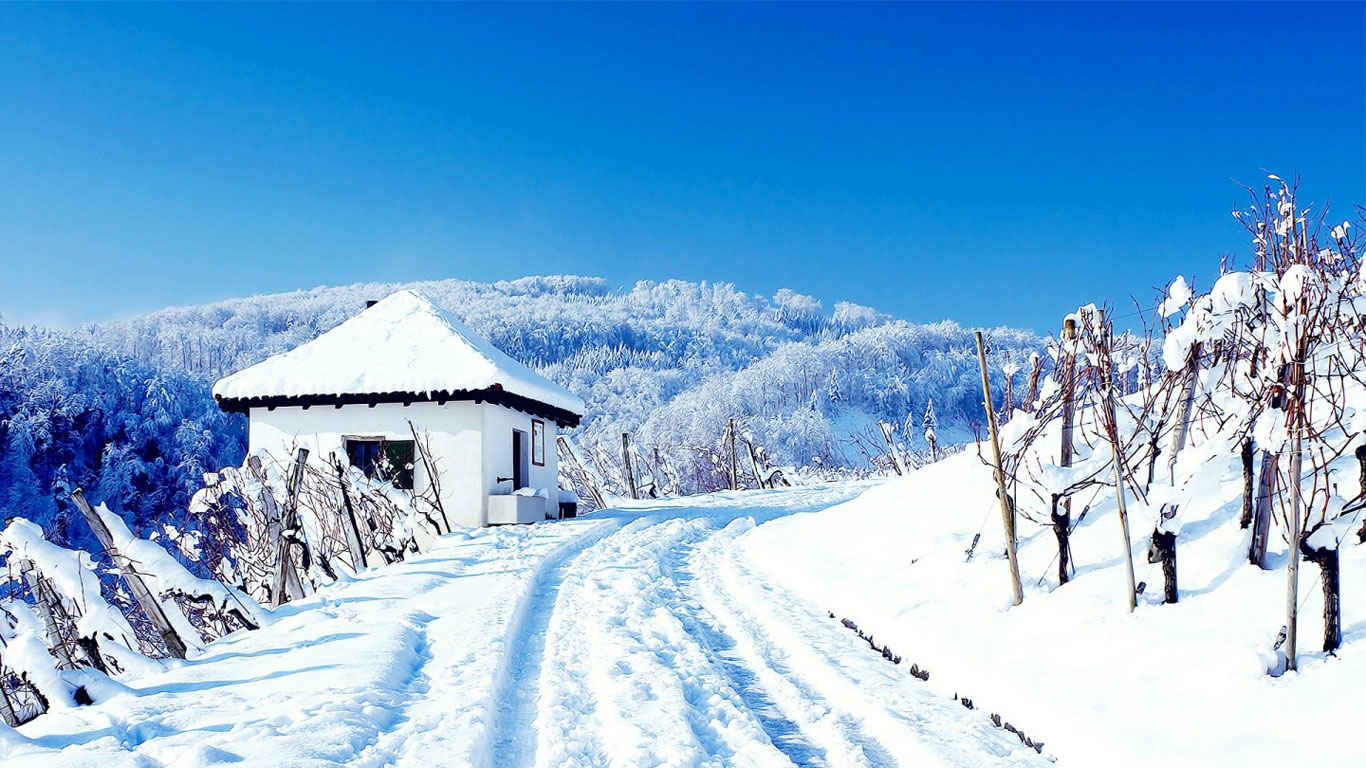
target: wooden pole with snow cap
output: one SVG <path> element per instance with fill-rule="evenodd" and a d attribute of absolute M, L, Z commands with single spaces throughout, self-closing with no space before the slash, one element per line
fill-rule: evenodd
<path fill-rule="evenodd" d="M 110 530 L 85 497 L 81 488 L 72 491 L 72 499 L 107 554 L 118 567 L 133 596 L 162 639 L 170 656 L 180 659 L 186 658 L 188 646 L 178 633 L 165 613 L 166 608 L 148 587 L 132 562 L 120 556 Z"/>
<path fill-rule="evenodd" d="M 1015 530 L 1015 522 L 1011 502 L 1008 496 L 1000 449 L 996 417 L 992 404 L 983 336 L 981 331 L 975 331 L 976 347 L 979 361 L 984 399 L 983 403 L 988 422 L 994 463 L 998 499 L 1001 511 L 1006 542 L 1006 548 L 1012 584 L 1014 604 L 1019 605 L 1024 600 L 1018 564 Z"/>

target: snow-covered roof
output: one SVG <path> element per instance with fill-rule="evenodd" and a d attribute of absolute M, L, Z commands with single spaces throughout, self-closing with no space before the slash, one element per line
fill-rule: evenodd
<path fill-rule="evenodd" d="M 312 340 L 217 381 L 212 393 L 223 409 L 241 411 L 250 406 L 416 400 L 483 399 L 519 407 L 538 404 L 550 407 L 552 417 L 576 424 L 586 409 L 583 400 L 502 352 L 450 314 L 419 293 L 407 289 L 391 295 Z"/>

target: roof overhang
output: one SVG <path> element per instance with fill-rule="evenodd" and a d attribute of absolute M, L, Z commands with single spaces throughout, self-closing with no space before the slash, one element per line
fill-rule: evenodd
<path fill-rule="evenodd" d="M 552 421 L 562 428 L 576 428 L 579 424 L 581 415 L 534 399 L 512 393 L 496 384 L 492 387 L 476 390 L 441 391 L 424 393 L 416 392 L 402 392 L 282 396 L 263 396 L 243 398 L 231 398 L 214 395 L 219 406 L 224 412 L 246 414 L 252 408 L 300 407 L 305 409 L 317 406 L 331 406 L 338 408 L 348 405 L 366 405 L 372 407 L 381 403 L 398 403 L 406 406 L 418 402 L 433 402 L 439 404 L 454 401 L 488 402 Z"/>

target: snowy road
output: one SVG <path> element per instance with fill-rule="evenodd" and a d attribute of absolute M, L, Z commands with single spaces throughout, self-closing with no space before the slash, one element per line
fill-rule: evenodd
<path fill-rule="evenodd" d="M 646 766 L 982 766 L 1043 764 L 1047 761 L 988 723 L 984 715 L 937 694 L 873 652 L 820 608 L 752 572 L 734 540 L 775 517 L 830 507 L 862 489 L 848 486 L 724 494 L 606 512 L 580 520 L 482 531 L 445 538 L 428 554 L 399 566 L 372 571 L 291 608 L 271 627 L 214 644 L 205 656 L 133 685 L 133 690 L 102 705 L 47 715 L 22 729 L 31 742 L 18 746 L 2 765 L 200 765 L 231 762 L 261 765 Z"/>

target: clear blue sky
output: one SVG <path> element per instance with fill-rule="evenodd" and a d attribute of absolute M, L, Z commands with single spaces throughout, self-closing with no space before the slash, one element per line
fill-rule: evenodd
<path fill-rule="evenodd" d="M 1344 214 L 1366 198 L 1366 25 L 1361 5 L 1239 5 L 688 6 L 0 7 L 0 312 L 11 322 L 73 323 L 232 296 L 359 281 L 455 277 L 484 280 L 548 273 L 598 274 L 618 284 L 671 277 L 723 281 L 763 294 L 784 286 L 822 298 L 868 304 L 908 319 L 1051 329 L 1064 311 L 1088 300 L 1122 302 L 1181 272 L 1208 278 L 1221 255 L 1245 255 L 1247 239 L 1228 214 L 1267 170 L 1303 177 L 1308 196 Z"/>

